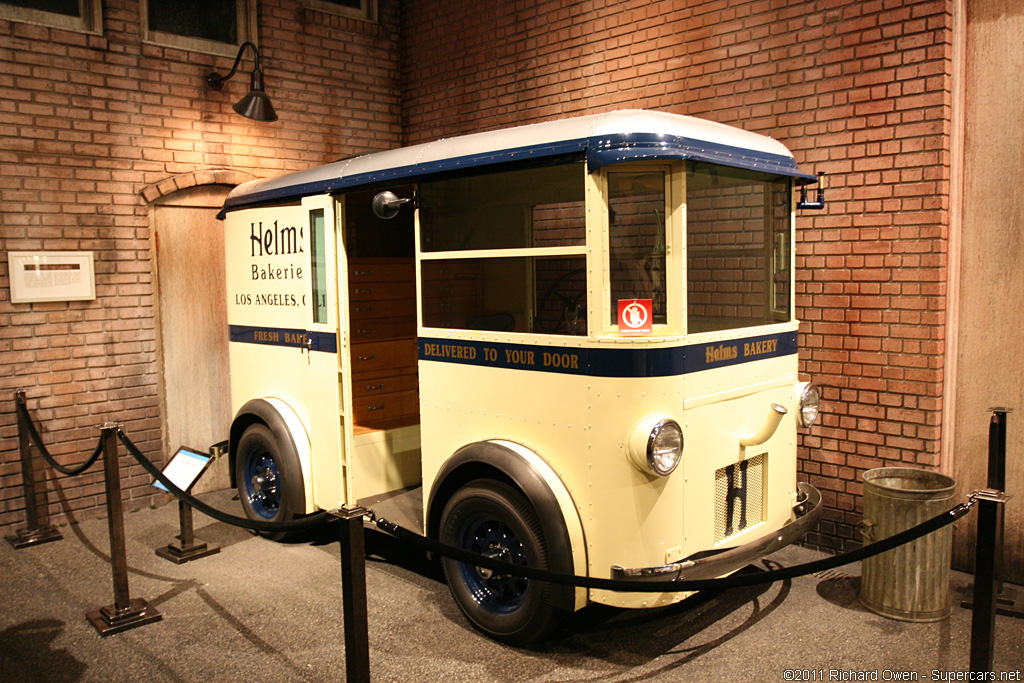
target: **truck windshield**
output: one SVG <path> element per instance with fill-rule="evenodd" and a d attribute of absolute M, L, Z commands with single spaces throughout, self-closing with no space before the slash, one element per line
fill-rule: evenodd
<path fill-rule="evenodd" d="M 734 329 L 789 321 L 791 317 L 791 283 L 790 232 L 791 220 L 790 181 L 786 178 L 706 164 L 690 163 L 686 175 L 687 284 L 687 325 L 689 333 Z"/>

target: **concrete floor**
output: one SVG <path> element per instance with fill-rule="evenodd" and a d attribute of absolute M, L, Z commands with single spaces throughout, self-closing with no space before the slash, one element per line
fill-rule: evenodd
<path fill-rule="evenodd" d="M 370 654 L 372 681 L 687 681 L 888 680 L 965 680 L 970 642 L 970 612 L 959 607 L 959 596 L 972 577 L 953 573 L 954 608 L 950 620 L 929 624 L 907 623 L 880 617 L 862 608 L 857 601 L 860 567 L 856 565 L 766 586 L 700 594 L 676 606 L 652 611 L 621 611 L 594 605 L 576 614 L 552 640 L 532 650 L 510 648 L 481 636 L 468 625 L 452 600 L 435 563 L 372 530 L 367 533 Z M 289 543 L 274 543 L 196 514 L 196 536 L 221 547 L 221 553 L 179 566 L 158 557 L 153 550 L 170 543 L 177 532 L 177 504 L 126 514 L 130 596 L 145 599 L 164 616 L 159 622 L 101 639 L 84 613 L 113 602 L 107 523 L 100 519 L 62 527 L 63 540 L 18 551 L 0 542 L 0 681 L 52 683 L 82 681 L 246 681 L 345 681 L 339 549 L 333 529 Z M 1020 680 L 1024 662 L 1024 619 L 997 617 L 996 680 Z M 818 552 L 790 547 L 770 557 L 769 566 L 791 566 L 823 557 Z M 228 491 L 202 496 L 219 508 L 238 513 Z"/>

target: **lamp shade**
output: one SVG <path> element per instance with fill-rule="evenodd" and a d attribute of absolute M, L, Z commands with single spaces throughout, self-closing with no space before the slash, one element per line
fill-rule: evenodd
<path fill-rule="evenodd" d="M 258 121 L 269 122 L 276 121 L 278 117 L 269 97 L 264 90 L 262 71 L 257 69 L 252 72 L 250 91 L 233 106 L 234 111 L 247 118 Z"/>

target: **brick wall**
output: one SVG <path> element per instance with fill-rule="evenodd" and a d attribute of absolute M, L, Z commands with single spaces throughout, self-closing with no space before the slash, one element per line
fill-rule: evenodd
<path fill-rule="evenodd" d="M 857 543 L 862 470 L 887 463 L 938 466 L 945 298 L 944 279 L 949 172 L 951 0 L 820 1 L 688 0 L 564 3 L 551 0 L 493 3 L 429 0 L 402 3 L 400 41 L 398 0 L 384 0 L 379 24 L 366 24 L 303 10 L 295 0 L 260 1 L 259 37 L 268 87 L 282 120 L 260 125 L 234 115 L 229 106 L 245 91 L 244 73 L 218 94 L 201 87 L 205 73 L 230 67 L 230 59 L 141 44 L 137 0 L 105 0 L 102 36 L 0 21 L 0 237 L 3 249 L 66 249 L 95 251 L 99 299 L 90 303 L 10 305 L 5 260 L 0 267 L 0 527 L 22 523 L 11 392 L 22 388 L 47 430 L 43 437 L 71 462 L 94 446 L 97 423 L 121 420 L 148 454 L 160 453 L 148 199 L 220 172 L 264 176 L 369 149 L 575 114 L 638 106 L 700 116 L 775 136 L 787 144 L 806 168 L 828 172 L 829 209 L 799 214 L 797 302 L 802 334 L 801 369 L 824 387 L 826 415 L 801 444 L 801 474 L 823 490 L 830 511 L 814 543 L 834 549 Z M 97 477 L 58 481 L 69 509 L 83 511 L 100 504 Z M 140 504 L 148 502 L 148 479 L 131 467 L 128 494 Z"/>
<path fill-rule="evenodd" d="M 397 0 L 382 0 L 379 23 L 361 22 L 306 10 L 295 0 L 259 1 L 258 36 L 267 89 L 281 118 L 277 123 L 256 123 L 235 114 L 229 107 L 248 89 L 249 56 L 221 93 L 204 88 L 204 76 L 213 69 L 226 74 L 232 59 L 141 43 L 138 0 L 104 0 L 101 36 L 0 20 L 0 250 L 83 250 L 95 252 L 97 299 L 91 302 L 10 304 L 6 257 L 0 267 L 0 529 L 24 525 L 12 392 L 24 389 L 51 452 L 68 465 L 81 461 L 94 449 L 102 422 L 119 421 L 144 452 L 160 461 L 161 442 L 148 199 L 197 183 L 274 175 L 357 152 L 394 147 L 400 139 Z M 58 522 L 67 511 L 79 518 L 95 513 L 104 500 L 99 466 L 86 475 L 51 482 L 51 511 Z M 154 502 L 148 477 L 126 457 L 122 462 L 128 510 Z"/>
<path fill-rule="evenodd" d="M 855 524 L 860 518 L 861 472 L 887 463 L 938 467 L 945 309 L 945 263 L 949 166 L 951 42 L 950 0 L 757 2 L 749 0 L 560 3 L 555 1 L 494 3 L 418 1 L 403 7 L 403 132 L 407 143 L 518 123 L 624 108 L 649 108 L 699 116 L 772 135 L 787 144 L 804 167 L 828 173 L 829 207 L 824 213 L 801 212 L 798 216 L 797 304 L 801 325 L 801 370 L 824 387 L 825 416 L 801 442 L 801 475 L 823 490 L 828 516 L 811 543 L 836 550 L 856 545 Z"/>

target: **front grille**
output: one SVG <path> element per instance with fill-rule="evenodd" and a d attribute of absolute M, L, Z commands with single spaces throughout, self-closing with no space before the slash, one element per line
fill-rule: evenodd
<path fill-rule="evenodd" d="M 715 542 L 721 541 L 763 521 L 764 504 L 763 485 L 766 454 L 761 454 L 744 461 L 718 469 L 715 474 Z"/>

